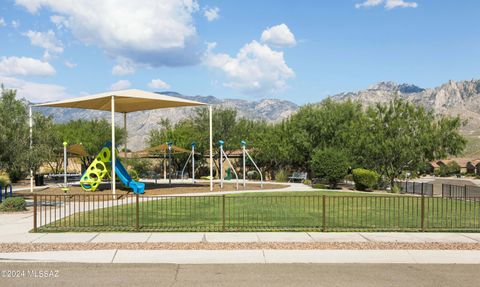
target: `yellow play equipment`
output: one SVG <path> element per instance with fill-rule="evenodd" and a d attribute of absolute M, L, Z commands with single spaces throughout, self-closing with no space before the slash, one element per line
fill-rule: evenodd
<path fill-rule="evenodd" d="M 80 183 L 83 190 L 88 191 L 95 191 L 98 187 L 102 180 L 106 175 L 110 175 L 110 169 L 106 166 L 110 166 L 111 156 L 111 152 L 109 147 L 104 146 L 95 158 L 95 159 L 81 178 Z"/>
<path fill-rule="evenodd" d="M 92 163 L 84 173 L 81 178 L 80 183 L 81 186 L 84 191 L 95 191 L 98 187 L 105 176 L 110 177 L 111 171 L 112 156 L 111 155 L 111 143 L 107 142 L 103 147 Z M 118 158 L 118 152 L 115 148 L 116 155 L 115 170 L 116 176 L 116 180 L 119 180 L 127 188 L 132 189 L 134 193 L 144 194 L 145 184 L 134 180 L 122 164 Z M 134 173 L 134 177 L 138 178 L 138 174 Z"/>

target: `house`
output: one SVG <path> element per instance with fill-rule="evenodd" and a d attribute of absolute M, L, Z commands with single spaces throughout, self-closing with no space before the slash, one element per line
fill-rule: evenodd
<path fill-rule="evenodd" d="M 452 158 L 448 159 L 440 160 L 430 162 L 430 166 L 433 171 L 439 170 L 441 166 L 446 166 L 450 163 L 452 162 L 456 162 L 460 167 L 460 173 L 467 174 L 480 174 L 480 159 L 462 158 Z"/>

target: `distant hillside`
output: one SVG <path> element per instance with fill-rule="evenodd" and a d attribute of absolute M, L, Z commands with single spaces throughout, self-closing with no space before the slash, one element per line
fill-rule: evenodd
<path fill-rule="evenodd" d="M 238 111 L 239 117 L 245 117 L 251 119 L 261 119 L 270 122 L 274 122 L 285 118 L 295 112 L 299 107 L 292 102 L 283 100 L 273 99 L 264 99 L 257 101 L 251 101 L 236 99 L 219 99 L 213 96 L 187 96 L 174 92 L 162 92 L 162 94 L 198 101 L 218 106 L 234 108 Z M 150 130 L 156 127 L 161 118 L 168 118 L 173 122 L 177 122 L 191 114 L 194 108 L 163 109 L 141 112 L 130 113 L 127 120 L 129 136 L 129 147 L 133 150 L 139 150 L 143 148 L 146 139 Z M 44 114 L 53 116 L 56 122 L 67 122 L 73 119 L 104 118 L 110 119 L 109 112 L 74 109 L 48 108 L 40 108 Z M 123 124 L 121 115 L 117 119 L 118 124 Z"/>
<path fill-rule="evenodd" d="M 465 156 L 480 156 L 480 80 L 458 81 L 450 81 L 438 87 L 426 89 L 410 84 L 398 84 L 394 82 L 380 82 L 373 85 L 364 90 L 353 92 L 346 92 L 330 96 L 333 100 L 341 101 L 349 99 L 359 101 L 365 105 L 388 102 L 397 96 L 415 104 L 433 109 L 437 113 L 451 115 L 459 115 L 464 119 L 468 120 L 468 124 L 462 128 L 462 133 L 468 138 L 469 142 Z M 299 106 L 290 101 L 274 99 L 264 99 L 256 101 L 251 101 L 239 99 L 220 99 L 213 96 L 187 96 L 174 92 L 161 92 L 164 94 L 207 103 L 218 106 L 236 108 L 239 116 L 254 119 L 263 119 L 270 122 L 274 122 L 283 119 L 296 112 Z M 191 114 L 193 108 L 182 108 L 180 109 L 167 109 L 133 113 L 128 115 L 129 146 L 135 150 L 142 149 L 149 131 L 156 126 L 160 118 L 168 118 L 175 123 Z M 63 122 L 73 119 L 88 118 L 99 118 L 103 117 L 109 119 L 109 113 L 105 112 L 70 109 L 44 108 L 43 113 L 53 115 L 56 121 Z M 119 125 L 122 118 L 118 117 Z"/>
<path fill-rule="evenodd" d="M 365 105 L 369 105 L 381 102 L 387 102 L 391 100 L 396 96 L 418 105 L 433 109 L 436 113 L 456 116 L 457 115 L 464 119 L 468 120 L 468 124 L 462 128 L 462 133 L 468 138 L 469 142 L 465 156 L 480 155 L 480 80 L 470 80 L 468 81 L 450 81 L 438 87 L 429 89 L 425 89 L 409 84 L 397 84 L 393 82 L 382 82 L 375 84 L 364 90 L 353 92 L 342 93 L 332 96 L 332 99 L 340 101 L 350 99 L 355 101 L 359 101 Z"/>

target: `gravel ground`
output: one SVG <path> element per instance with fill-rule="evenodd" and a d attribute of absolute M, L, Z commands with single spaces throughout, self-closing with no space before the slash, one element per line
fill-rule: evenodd
<path fill-rule="evenodd" d="M 72 243 L 5 243 L 0 246 L 0 252 L 24 252 L 74 250 L 107 250 L 112 249 L 135 250 L 236 250 L 274 249 L 281 250 L 381 250 L 480 250 L 480 243 L 376 243 L 372 242 L 364 243 L 332 243 L 270 243 L 266 242 L 262 243 L 207 243 L 202 243 Z"/>

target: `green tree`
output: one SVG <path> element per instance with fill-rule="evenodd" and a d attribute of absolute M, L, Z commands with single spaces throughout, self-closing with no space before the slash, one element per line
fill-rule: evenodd
<path fill-rule="evenodd" d="M 29 133 L 27 119 L 28 121 L 27 104 L 25 101 L 16 99 L 16 90 L 4 89 L 2 85 L 2 93 L 0 103 L 0 168 L 5 170 L 9 175 L 11 180 L 15 182 L 25 175 L 28 163 Z"/>
<path fill-rule="evenodd" d="M 419 106 L 414 105 L 403 100 L 397 98 L 387 104 L 378 104 L 368 109 L 365 116 L 356 128 L 357 142 L 353 151 L 357 156 L 357 161 L 364 167 L 372 169 L 387 177 L 393 187 L 395 178 L 405 170 L 418 171 L 423 163 L 449 155 L 455 155 L 463 151 L 466 142 L 459 132 L 461 122 L 458 117 L 453 118 L 449 117 L 437 116 L 431 111 Z"/>
<path fill-rule="evenodd" d="M 2 94 L 0 100 L 0 131 L 0 169 L 4 169 L 9 175 L 12 181 L 15 182 L 25 176 L 31 168 L 35 173 L 41 165 L 52 159 L 56 151 L 54 144 L 57 138 L 53 121 L 50 117 L 46 117 L 38 112 L 34 112 L 33 116 L 32 143 L 32 149 L 30 149 L 30 142 L 28 108 L 28 103 L 24 100 L 20 100 L 16 99 L 16 91 L 2 88 Z"/>
<path fill-rule="evenodd" d="M 82 145 L 90 156 L 81 158 L 82 164 L 84 168 L 88 167 L 102 147 L 107 141 L 111 141 L 111 124 L 105 119 L 98 119 L 86 120 L 81 119 L 69 121 L 69 122 L 57 125 L 58 139 L 56 146 L 63 149 L 62 143 L 65 141 L 70 145 L 75 144 L 82 144 Z M 116 127 L 115 132 L 115 140 L 117 147 L 121 146 L 124 142 L 124 131 L 122 128 Z"/>
<path fill-rule="evenodd" d="M 314 151 L 312 158 L 310 162 L 311 167 L 314 174 L 317 178 L 325 180 L 329 183 L 330 187 L 335 188 L 340 180 L 344 178 L 347 175 L 349 167 L 349 161 L 347 156 L 344 151 L 332 148 L 319 148 Z"/>

